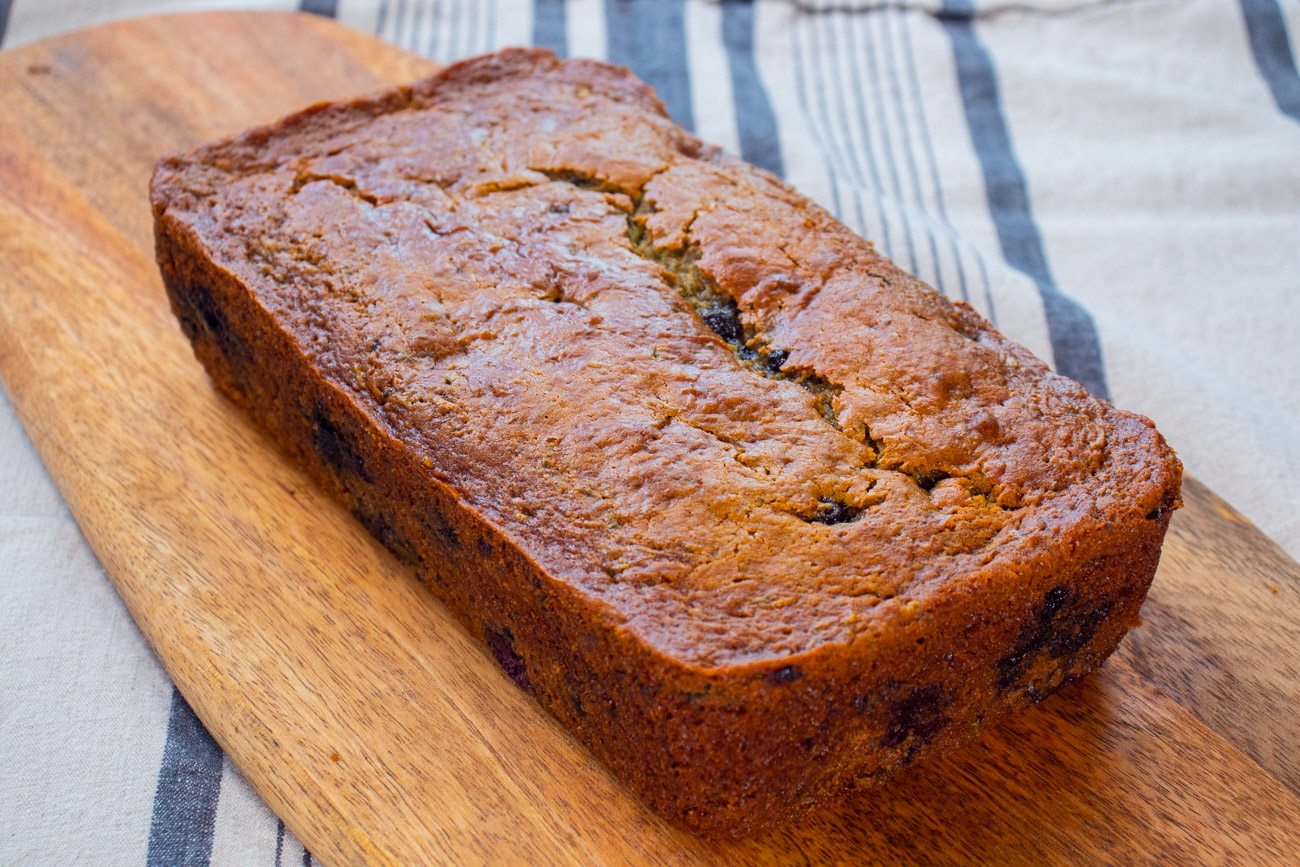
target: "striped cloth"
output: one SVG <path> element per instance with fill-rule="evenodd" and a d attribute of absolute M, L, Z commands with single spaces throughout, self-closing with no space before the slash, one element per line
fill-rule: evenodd
<path fill-rule="evenodd" d="M 300 8 L 326 15 L 443 62 L 513 44 L 542 43 L 565 55 L 604 58 L 630 67 L 654 85 L 681 124 L 790 180 L 913 272 L 951 296 L 969 300 L 1004 331 L 1095 392 L 1155 418 L 1188 466 L 1294 555 L 1300 554 L 1300 89 L 1292 47 L 1300 34 L 1300 4 L 1291 0 L 989 0 L 707 2 L 699 0 L 267 0 L 265 8 Z M 313 859 L 249 788 L 171 686 L 83 540 L 6 402 L 0 398 L 0 748 L 7 766 L 0 787 L 0 864 L 299 865 Z M 7 47 L 116 16 L 232 5 L 224 0 L 0 0 L 0 45 Z"/>

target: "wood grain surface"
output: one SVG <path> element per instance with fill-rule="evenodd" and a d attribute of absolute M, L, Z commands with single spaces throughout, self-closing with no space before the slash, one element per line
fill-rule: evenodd
<path fill-rule="evenodd" d="M 687 836 L 652 816 L 554 722 L 512 685 L 454 620 L 341 509 L 320 493 L 209 384 L 168 310 L 153 259 L 147 180 L 157 156 L 276 117 L 316 100 L 346 96 L 417 76 L 428 64 L 330 22 L 306 16 L 220 13 L 139 20 L 82 31 L 0 55 L 0 368 L 12 402 L 96 553 L 177 685 L 244 775 L 316 856 L 327 864 L 520 863 L 684 864 L 923 863 L 1298 863 L 1300 841 L 1300 567 L 1222 501 L 1190 479 L 1140 626 L 1099 674 L 1061 692 L 962 752 L 756 841 L 719 843 Z"/>

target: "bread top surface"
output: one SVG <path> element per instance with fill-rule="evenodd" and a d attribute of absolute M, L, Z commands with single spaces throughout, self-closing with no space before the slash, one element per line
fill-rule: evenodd
<path fill-rule="evenodd" d="M 428 470 L 554 578 L 578 590 L 604 618 L 666 656 L 706 669 L 780 658 L 852 640 L 969 582 L 1068 562 L 1081 535 L 1121 521 L 1144 520 L 1176 499 L 1180 467 L 1150 422 L 1099 400 L 884 258 L 823 210 L 772 176 L 696 140 L 671 122 L 651 90 L 625 70 L 593 61 L 559 61 L 545 50 L 516 49 L 456 64 L 413 85 L 352 102 L 317 106 L 279 122 L 160 162 L 152 187 L 155 213 L 187 233 L 201 252 L 245 284 L 316 368 L 423 461 Z"/>

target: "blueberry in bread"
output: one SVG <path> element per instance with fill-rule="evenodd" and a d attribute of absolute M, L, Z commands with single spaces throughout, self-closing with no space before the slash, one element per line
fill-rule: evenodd
<path fill-rule="evenodd" d="M 177 318 L 214 381 L 432 589 L 484 643 L 510 678 L 548 709 L 656 811 L 697 833 L 751 834 L 962 741 L 1100 665 L 1137 619 L 1180 488 L 1180 463 L 1149 421 L 1096 399 L 993 330 L 976 312 L 925 287 L 782 181 L 702 143 L 672 123 L 651 90 L 622 68 L 520 48 L 459 63 L 411 85 L 350 102 L 316 105 L 275 124 L 160 160 L 152 184 L 158 262 Z"/>

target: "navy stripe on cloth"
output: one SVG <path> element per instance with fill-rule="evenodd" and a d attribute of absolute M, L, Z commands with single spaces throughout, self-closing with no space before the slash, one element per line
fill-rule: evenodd
<path fill-rule="evenodd" d="M 12 0 L 0 0 L 0 47 L 3 47 L 4 38 L 7 28 L 12 6 Z"/>
<path fill-rule="evenodd" d="M 1044 308 L 1056 371 L 1079 382 L 1095 396 L 1109 398 L 1098 336 L 1091 316 L 1080 304 L 1060 293 L 1049 270 L 1039 233 L 1032 214 L 1026 181 L 1015 154 L 1003 114 L 992 60 L 974 33 L 972 24 L 973 10 L 969 0 L 945 0 L 938 17 L 950 39 L 957 71 L 959 88 L 972 141 L 984 175 L 987 200 L 1006 262 L 1035 280 Z"/>
<path fill-rule="evenodd" d="M 532 40 L 534 45 L 549 48 L 561 57 L 568 57 L 566 23 L 566 12 L 564 0 L 535 0 L 533 7 L 533 31 Z"/>
<path fill-rule="evenodd" d="M 222 772 L 222 751 L 200 722 L 178 690 L 173 690 L 166 742 L 154 799 L 146 863 L 150 867 L 206 867 L 210 861 Z"/>
<path fill-rule="evenodd" d="M 722 41 L 728 57 L 741 155 L 745 161 L 784 177 L 784 167 L 775 118 L 767 93 L 759 77 L 754 52 L 754 4 L 745 0 L 725 0 L 721 5 L 721 23 Z"/>
<path fill-rule="evenodd" d="M 300 11 L 332 18 L 337 17 L 337 0 L 300 0 L 299 7 Z"/>
<path fill-rule="evenodd" d="M 1240 0 L 1250 46 L 1260 74 L 1268 86 L 1279 109 L 1294 120 L 1300 123 L 1300 81 L 1281 9 L 1276 0 Z"/>
<path fill-rule="evenodd" d="M 630 68 L 638 77 L 652 86 L 665 104 L 672 119 L 692 133 L 695 127 L 686 50 L 685 16 L 684 0 L 605 0 L 608 58 L 609 62 Z"/>

